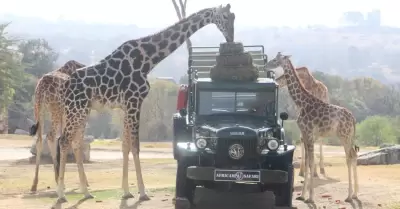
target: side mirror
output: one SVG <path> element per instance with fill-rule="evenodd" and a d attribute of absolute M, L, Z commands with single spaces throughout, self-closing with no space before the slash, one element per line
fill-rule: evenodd
<path fill-rule="evenodd" d="M 180 115 L 184 117 L 187 115 L 187 112 L 186 108 L 183 108 L 179 110 Z"/>
<path fill-rule="evenodd" d="M 267 73 L 267 77 L 273 79 L 275 79 L 275 72 L 271 70 L 268 70 Z"/>
<path fill-rule="evenodd" d="M 288 113 L 284 112 L 281 112 L 280 115 L 280 119 L 283 121 L 288 119 Z"/>

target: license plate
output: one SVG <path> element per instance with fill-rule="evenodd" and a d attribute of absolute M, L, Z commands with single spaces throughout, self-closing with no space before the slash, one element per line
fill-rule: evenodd
<path fill-rule="evenodd" d="M 260 182 L 260 171 L 248 170 L 222 170 L 216 169 L 214 172 L 214 181 L 222 181 L 241 182 Z"/>

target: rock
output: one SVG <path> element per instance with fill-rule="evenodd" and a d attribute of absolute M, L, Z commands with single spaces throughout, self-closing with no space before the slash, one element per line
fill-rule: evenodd
<path fill-rule="evenodd" d="M 358 156 L 357 163 L 359 165 L 375 165 L 396 164 L 400 164 L 400 145 L 395 145 L 393 146 L 392 146 L 373 151 L 362 154 Z"/>
<path fill-rule="evenodd" d="M 29 132 L 26 131 L 21 129 L 16 129 L 14 133 L 14 134 L 25 135 L 29 135 Z"/>

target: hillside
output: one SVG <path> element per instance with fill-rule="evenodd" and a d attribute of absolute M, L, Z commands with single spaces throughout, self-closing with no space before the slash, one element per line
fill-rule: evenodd
<path fill-rule="evenodd" d="M 372 28 L 364 26 L 335 28 L 329 28 L 316 26 L 305 28 L 283 28 L 273 27 L 242 29 L 236 27 L 236 39 L 248 45 L 261 44 L 265 46 L 267 54 L 271 57 L 278 51 L 283 51 L 292 54 L 295 64 L 301 66 L 305 65 L 314 71 L 320 71 L 332 74 L 336 74 L 350 78 L 361 76 L 373 77 L 383 82 L 395 83 L 400 81 L 400 62 L 397 58 L 400 54 L 400 28 L 376 27 Z M 71 58 L 89 64 L 102 58 L 123 42 L 129 39 L 134 39 L 160 30 L 160 28 L 139 28 L 133 25 L 88 24 L 81 22 L 60 20 L 52 22 L 37 18 L 10 16 L 0 16 L 0 22 L 12 22 L 9 28 L 9 33 L 22 38 L 45 38 L 55 50 L 61 52 L 57 63 L 61 64 Z M 178 80 L 186 72 L 186 47 L 181 47 L 178 51 L 168 58 L 157 67 L 152 74 L 156 76 L 171 76 Z M 194 45 L 217 45 L 224 39 L 215 27 L 210 25 L 195 34 L 192 39 Z"/>

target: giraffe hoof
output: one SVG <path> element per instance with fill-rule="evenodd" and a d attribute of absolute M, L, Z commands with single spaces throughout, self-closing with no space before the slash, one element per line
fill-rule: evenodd
<path fill-rule="evenodd" d="M 67 201 L 66 197 L 65 196 L 57 199 L 57 204 L 60 204 L 68 202 Z"/>
<path fill-rule="evenodd" d="M 300 196 L 296 198 L 296 200 L 305 201 L 305 198 L 302 196 Z"/>
<path fill-rule="evenodd" d="M 150 199 L 147 194 L 144 195 L 139 197 L 139 200 L 142 201 L 146 201 L 150 200 Z"/>
<path fill-rule="evenodd" d="M 126 199 L 135 198 L 133 197 L 135 196 L 130 193 L 126 193 L 128 194 L 124 194 L 122 197 L 123 200 L 128 200 Z"/>
<path fill-rule="evenodd" d="M 33 193 L 35 193 L 37 190 L 37 185 L 32 185 L 31 189 L 29 190 Z"/>
<path fill-rule="evenodd" d="M 320 169 L 320 174 L 325 175 L 326 175 L 325 169 Z"/>
<path fill-rule="evenodd" d="M 314 200 L 310 199 L 308 199 L 303 202 L 307 203 L 314 203 Z"/>
<path fill-rule="evenodd" d="M 358 196 L 354 194 L 353 196 L 352 194 L 352 199 L 354 199 L 358 200 Z"/>
<path fill-rule="evenodd" d="M 84 197 L 85 200 L 89 199 L 93 199 L 95 197 L 89 193 L 88 195 L 87 193 Z"/>
<path fill-rule="evenodd" d="M 349 197 L 345 199 L 345 202 L 351 203 L 353 201 L 352 198 Z"/>

